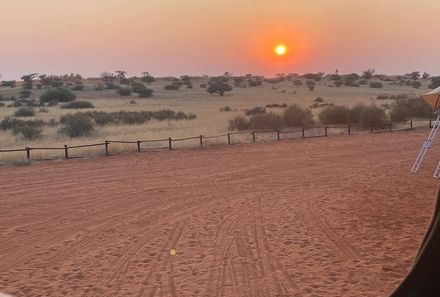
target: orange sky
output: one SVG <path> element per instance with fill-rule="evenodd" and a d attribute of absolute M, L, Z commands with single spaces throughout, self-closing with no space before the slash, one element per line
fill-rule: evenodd
<path fill-rule="evenodd" d="M 440 74 L 440 41 L 438 37 L 440 0 L 370 0 L 366 1 L 344 0 L 131 0 L 0 0 L 0 16 L 2 31 L 0 41 L 0 72 L 4 78 L 18 78 L 23 74 L 32 72 L 58 74 L 74 72 L 89 76 L 96 76 L 103 71 L 126 70 L 131 75 L 137 75 L 146 70 L 157 76 L 188 74 L 195 75 L 210 74 L 221 74 L 227 71 L 237 74 L 249 73 L 271 75 L 280 72 L 333 72 L 336 68 L 343 72 L 358 72 L 371 66 L 381 73 L 401 73 L 416 70 Z M 280 42 L 289 46 L 289 54 L 281 58 L 273 56 L 273 47 Z"/>

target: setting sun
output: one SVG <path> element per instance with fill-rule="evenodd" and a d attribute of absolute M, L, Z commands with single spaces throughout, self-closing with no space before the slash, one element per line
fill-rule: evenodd
<path fill-rule="evenodd" d="M 283 56 L 285 53 L 286 55 L 287 49 L 285 45 L 279 44 L 281 45 L 277 45 L 274 50 L 277 55 L 279 56 Z"/>

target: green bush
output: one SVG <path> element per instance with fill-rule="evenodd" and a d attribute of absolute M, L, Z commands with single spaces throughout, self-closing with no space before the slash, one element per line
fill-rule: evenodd
<path fill-rule="evenodd" d="M 413 88 L 417 88 L 417 89 L 421 87 L 422 86 L 421 82 L 417 81 L 412 81 L 411 85 Z"/>
<path fill-rule="evenodd" d="M 306 127 L 314 124 L 313 116 L 310 110 L 306 110 L 304 109 L 300 106 L 296 104 L 293 104 L 286 108 L 283 113 L 283 118 L 286 126 L 289 127 Z"/>
<path fill-rule="evenodd" d="M 207 92 L 211 94 L 217 93 L 218 94 L 221 96 L 224 96 L 224 93 L 231 91 L 232 91 L 232 87 L 228 84 L 223 82 L 214 82 L 207 88 Z"/>
<path fill-rule="evenodd" d="M 386 123 L 386 114 L 384 109 L 374 105 L 366 106 L 362 104 L 358 104 L 351 108 L 348 114 L 347 118 L 347 122 L 351 124 L 357 125 L 365 129 L 372 126 L 376 128 L 383 128 Z"/>
<path fill-rule="evenodd" d="M 372 88 L 382 88 L 383 86 L 384 85 L 380 82 L 370 82 L 369 87 Z"/>
<path fill-rule="evenodd" d="M 22 107 L 18 109 L 17 109 L 14 114 L 17 117 L 25 117 L 34 116 L 35 114 L 35 110 L 33 108 L 29 107 Z"/>
<path fill-rule="evenodd" d="M 81 113 L 74 114 L 66 114 L 60 118 L 60 122 L 62 126 L 60 130 L 60 133 L 67 135 L 71 137 L 77 137 L 90 135 L 94 128 L 94 124 L 91 118 L 85 114 Z"/>
<path fill-rule="evenodd" d="M 66 103 L 61 106 L 61 108 L 66 109 L 81 109 L 92 108 L 96 107 L 90 102 L 86 101 L 74 101 L 72 102 Z"/>
<path fill-rule="evenodd" d="M 40 96 L 40 103 L 45 104 L 43 103 L 56 102 L 68 102 L 73 101 L 76 97 L 76 95 L 70 90 L 65 88 L 59 87 L 60 88 L 55 88 L 47 90 L 45 93 Z"/>
<path fill-rule="evenodd" d="M 411 98 L 409 99 L 405 99 L 395 100 L 391 106 L 391 110 L 390 115 L 391 120 L 396 122 L 400 122 L 409 120 L 413 118 L 429 118 L 432 114 L 432 109 L 430 105 L 425 101 L 421 98 Z"/>
<path fill-rule="evenodd" d="M 130 96 L 132 92 L 131 89 L 123 87 L 120 87 L 117 89 L 117 93 L 121 96 Z"/>
<path fill-rule="evenodd" d="M 138 95 L 139 98 L 143 98 L 152 97 L 153 91 L 154 90 L 147 88 L 143 88 L 145 89 L 139 90 L 137 91 Z"/>
<path fill-rule="evenodd" d="M 319 119 L 322 124 L 346 124 L 347 122 L 348 115 L 350 111 L 349 107 L 343 106 L 333 105 L 335 106 L 328 106 L 323 109 L 320 113 L 319 115 Z"/>

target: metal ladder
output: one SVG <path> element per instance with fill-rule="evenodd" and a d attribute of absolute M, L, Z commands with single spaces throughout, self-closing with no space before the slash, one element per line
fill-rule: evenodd
<path fill-rule="evenodd" d="M 440 129 L 440 116 L 439 114 L 437 118 L 435 121 L 431 131 L 427 139 L 423 144 L 421 149 L 411 169 L 412 172 L 417 172 L 420 166 L 427 151 L 431 146 L 438 130 Z M 438 178 L 440 175 L 440 161 L 439 163 L 436 170 L 434 174 L 434 177 Z"/>

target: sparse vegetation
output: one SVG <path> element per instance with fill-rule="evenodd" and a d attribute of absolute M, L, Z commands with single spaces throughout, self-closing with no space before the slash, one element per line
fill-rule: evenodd
<path fill-rule="evenodd" d="M 217 93 L 218 94 L 223 97 L 225 93 L 228 92 L 232 91 L 232 87 L 228 84 L 223 82 L 215 82 L 211 84 L 210 84 L 208 88 L 207 87 L 207 92 L 211 94 Z"/>
<path fill-rule="evenodd" d="M 35 110 L 33 108 L 29 107 L 22 107 L 15 111 L 14 115 L 17 117 L 26 117 L 35 116 Z"/>
<path fill-rule="evenodd" d="M 369 87 L 372 88 L 382 88 L 383 86 L 384 85 L 380 82 L 370 82 Z"/>

